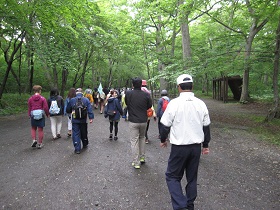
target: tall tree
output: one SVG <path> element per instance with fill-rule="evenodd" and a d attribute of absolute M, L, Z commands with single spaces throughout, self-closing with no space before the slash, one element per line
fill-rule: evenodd
<path fill-rule="evenodd" d="M 273 83 L 274 101 L 274 105 L 267 116 L 265 120 L 266 121 L 270 121 L 274 118 L 280 118 L 280 114 L 279 95 L 279 86 L 278 82 L 279 74 L 279 69 L 280 51 L 280 19 L 279 17 L 278 26 L 276 32 L 276 40 L 274 56 L 274 64 Z M 280 7 L 280 0 L 278 3 Z"/>
<path fill-rule="evenodd" d="M 255 1 L 245 0 L 245 4 L 241 1 L 230 0 L 230 1 L 224 2 L 224 6 L 222 9 L 226 8 L 225 4 L 229 3 L 231 7 L 231 11 L 240 10 L 240 12 L 236 15 L 243 14 L 242 18 L 247 17 L 249 22 L 242 25 L 237 21 L 238 17 L 234 16 L 230 12 L 230 17 L 236 19 L 232 26 L 227 24 L 223 20 L 216 18 L 217 14 L 210 15 L 212 14 L 207 13 L 210 17 L 218 23 L 222 25 L 226 28 L 236 33 L 240 34 L 244 37 L 245 41 L 244 66 L 242 91 L 240 101 L 242 103 L 246 103 L 249 98 L 249 78 L 251 67 L 251 59 L 252 47 L 255 36 L 260 32 L 269 20 L 270 17 L 275 14 L 276 6 L 275 2 L 269 0 L 263 1 L 258 1 L 260 0 Z M 245 5 L 247 12 L 242 9 Z M 221 12 L 218 9 L 217 12 Z"/>

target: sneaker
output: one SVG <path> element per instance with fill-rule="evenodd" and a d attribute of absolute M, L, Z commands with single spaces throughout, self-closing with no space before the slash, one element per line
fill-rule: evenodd
<path fill-rule="evenodd" d="M 76 154 L 80 154 L 80 150 L 75 150 L 74 153 Z"/>
<path fill-rule="evenodd" d="M 71 133 L 68 133 L 67 136 L 70 137 L 71 137 Z"/>
<path fill-rule="evenodd" d="M 136 169 L 140 169 L 140 165 L 135 165 L 134 161 L 133 163 L 132 161 L 132 166 Z"/>
<path fill-rule="evenodd" d="M 37 147 L 39 149 L 41 149 L 43 146 L 42 142 L 41 144 L 38 144 Z"/>
<path fill-rule="evenodd" d="M 56 137 L 57 139 L 61 138 L 61 135 L 59 134 L 58 133 Z"/>
<path fill-rule="evenodd" d="M 89 148 L 88 147 L 88 141 L 84 141 L 83 144 L 83 149 Z"/>
<path fill-rule="evenodd" d="M 34 139 L 33 142 L 31 146 L 32 147 L 36 147 L 37 143 L 36 139 L 35 141 Z"/>
<path fill-rule="evenodd" d="M 145 139 L 145 143 L 148 144 L 149 142 L 149 140 L 147 139 Z"/>
<path fill-rule="evenodd" d="M 142 164 L 145 163 L 145 157 L 141 157 L 140 160 L 141 165 Z"/>
<path fill-rule="evenodd" d="M 109 139 L 110 140 L 114 139 L 113 138 L 113 134 L 110 134 Z"/>
<path fill-rule="evenodd" d="M 119 139 L 118 138 L 116 135 L 114 138 L 115 141 Z"/>
<path fill-rule="evenodd" d="M 136 169 L 140 169 L 140 165 L 135 165 L 134 168 Z"/>

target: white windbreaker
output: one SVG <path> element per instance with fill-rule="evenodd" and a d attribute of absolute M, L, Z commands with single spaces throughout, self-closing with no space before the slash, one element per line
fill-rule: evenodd
<path fill-rule="evenodd" d="M 180 96 L 170 101 L 162 117 L 160 122 L 167 127 L 171 127 L 170 134 L 170 143 L 176 145 L 185 145 L 201 143 L 204 141 L 204 137 L 203 126 L 207 126 L 210 125 L 210 119 L 208 110 L 205 103 L 201 100 L 195 97 L 193 92 L 181 92 Z"/>

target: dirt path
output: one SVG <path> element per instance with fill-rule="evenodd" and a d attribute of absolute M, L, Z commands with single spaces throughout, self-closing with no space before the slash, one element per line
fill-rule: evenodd
<path fill-rule="evenodd" d="M 151 143 L 146 146 L 147 162 L 140 170 L 136 170 L 131 167 L 130 149 L 128 123 L 124 121 L 120 122 L 119 140 L 110 142 L 108 138 L 109 121 L 96 111 L 94 123 L 89 126 L 90 147 L 79 155 L 74 154 L 71 140 L 66 138 L 66 117 L 63 126 L 64 137 L 56 141 L 51 141 L 50 123 L 48 118 L 45 130 L 44 148 L 40 150 L 30 148 L 30 124 L 26 115 L 22 115 L 0 118 L 0 156 L 1 160 L 0 165 L 0 209 L 111 209 L 168 210 L 172 209 L 164 174 L 166 169 L 170 146 L 166 149 L 159 148 L 157 123 L 151 122 L 149 133 Z M 247 109 L 237 104 L 226 104 L 208 99 L 205 101 L 210 111 L 212 139 L 210 146 L 211 154 L 202 157 L 199 173 L 198 197 L 196 201 L 196 209 L 205 210 L 254 209 L 279 209 L 280 187 L 280 152 L 279 148 L 263 142 L 256 136 L 251 134 L 243 119 L 240 123 L 233 117 L 243 113 L 253 112 L 260 115 L 266 114 L 262 109 Z"/>

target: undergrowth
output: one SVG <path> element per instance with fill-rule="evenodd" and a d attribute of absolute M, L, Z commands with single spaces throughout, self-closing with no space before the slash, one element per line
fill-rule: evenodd
<path fill-rule="evenodd" d="M 259 126 L 256 126 L 252 128 L 252 132 L 258 134 L 261 138 L 262 139 L 273 144 L 280 146 L 280 132 L 278 132 L 280 129 L 280 119 L 273 119 L 272 121 L 268 122 L 264 122 L 264 118 L 259 116 L 250 116 L 250 119 L 259 124 Z"/>
<path fill-rule="evenodd" d="M 22 95 L 16 94 L 3 94 L 2 98 L 0 101 L 0 116 L 5 116 L 10 115 L 23 113 L 27 113 L 28 109 L 28 100 L 31 95 L 29 94 L 20 94 Z M 49 93 L 42 93 L 42 95 L 46 98 L 47 98 Z"/>

